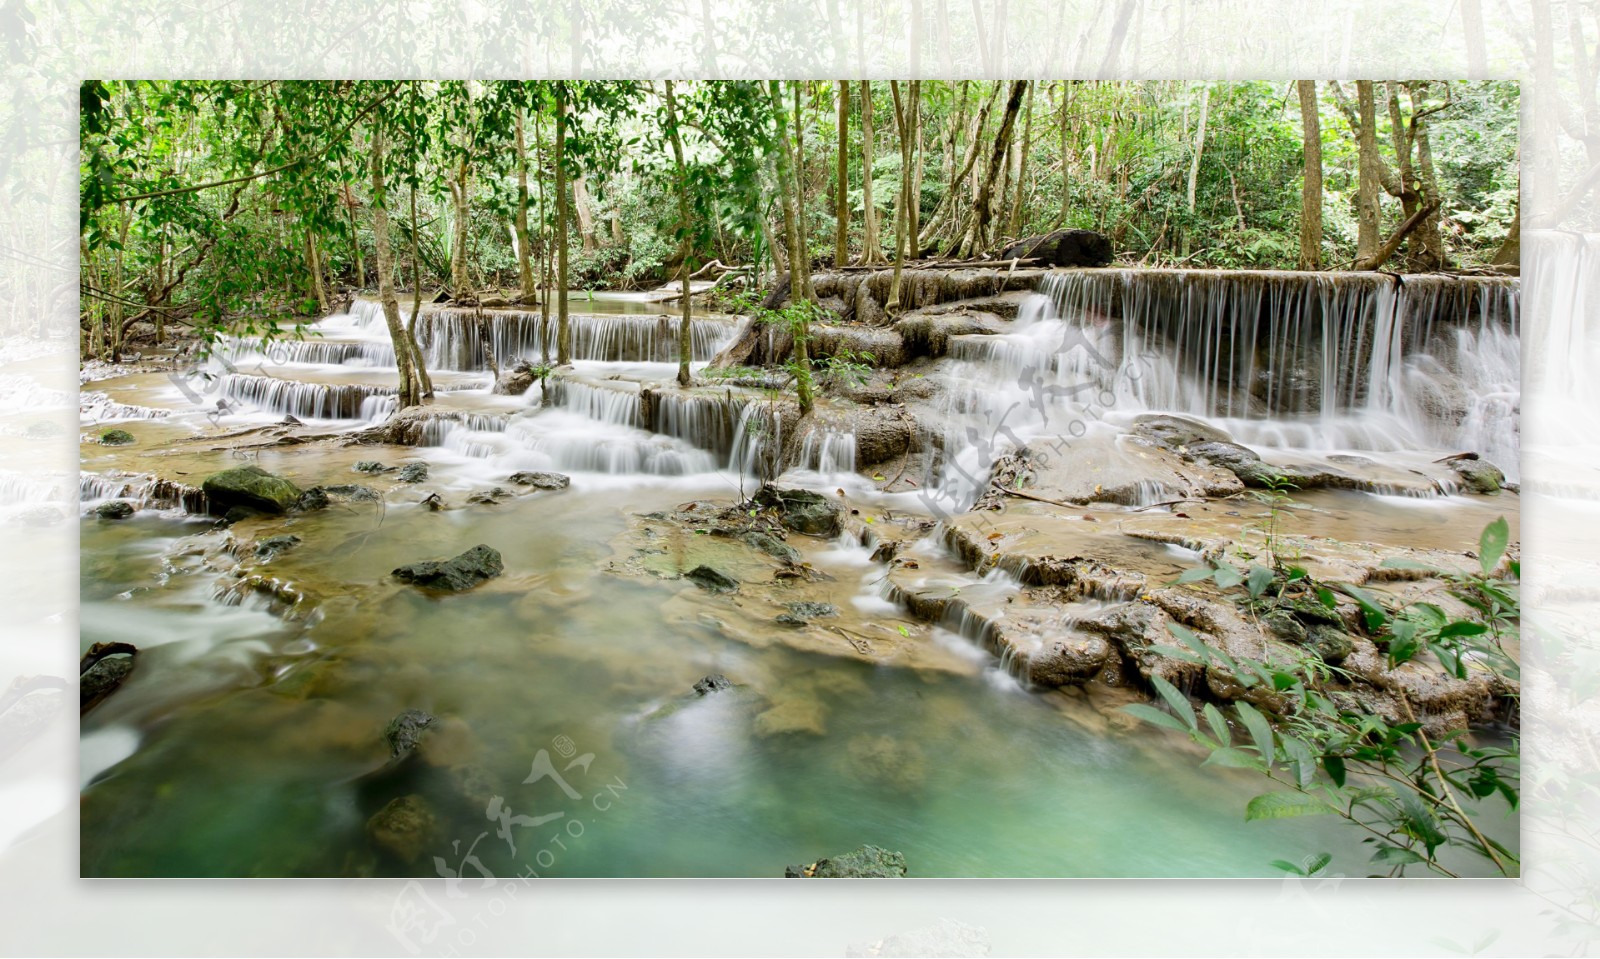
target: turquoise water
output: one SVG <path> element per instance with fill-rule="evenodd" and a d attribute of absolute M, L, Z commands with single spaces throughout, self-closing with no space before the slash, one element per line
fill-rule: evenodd
<path fill-rule="evenodd" d="M 85 875 L 435 875 L 435 855 L 454 873 L 507 875 L 530 871 L 546 876 L 765 876 L 867 843 L 904 852 L 913 876 L 1273 876 L 1269 861 L 1336 851 L 1335 872 L 1365 873 L 1356 832 L 1331 818 L 1245 824 L 1243 805 L 1262 785 L 1250 772 L 1197 767 L 1201 757 L 1181 739 L 1149 727 L 1121 728 L 1080 698 L 1024 691 L 990 665 L 967 675 L 881 666 L 726 638 L 713 623 L 662 614 L 683 583 L 632 578 L 605 569 L 625 522 L 616 490 L 574 491 L 485 509 L 432 513 L 407 505 L 340 507 L 291 521 L 304 542 L 268 567 L 318 596 L 317 615 L 284 621 L 252 598 L 230 607 L 212 596 L 220 534 L 200 523 L 145 513 L 123 524 L 89 520 L 83 524 L 82 642 L 129 639 L 143 649 L 129 684 L 85 718 L 82 868 Z M 410 558 L 450 555 L 480 541 L 503 551 L 507 575 L 470 593 L 436 599 L 385 580 L 388 569 Z M 363 825 L 389 799 L 407 792 L 426 796 L 438 820 L 424 851 L 410 863 L 375 851 Z M 388 757 L 380 733 L 391 716 L 411 706 L 441 717 L 422 757 L 391 781 L 374 776 Z M 722 490 L 679 488 L 629 491 L 630 508 L 644 512 Z M 689 687 L 707 672 L 722 672 L 742 686 L 701 699 Z M 529 778 L 541 749 L 564 779 Z"/>

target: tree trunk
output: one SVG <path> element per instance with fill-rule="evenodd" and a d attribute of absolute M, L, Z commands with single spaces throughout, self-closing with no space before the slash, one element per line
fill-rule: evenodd
<path fill-rule="evenodd" d="M 849 203 L 848 196 L 848 127 L 850 96 L 849 81 L 837 81 L 837 135 L 835 206 L 836 225 L 835 238 L 835 267 L 844 267 L 848 262 Z"/>
<path fill-rule="evenodd" d="M 325 315 L 328 309 L 328 295 L 323 279 L 320 261 L 313 232 L 309 226 L 304 231 L 304 245 L 305 261 L 311 290 L 319 315 Z"/>
<path fill-rule="evenodd" d="M 870 82 L 863 79 L 860 83 L 861 110 L 860 114 L 862 162 L 863 198 L 863 234 L 862 251 L 858 262 L 864 265 L 882 265 L 887 261 L 882 253 L 877 215 L 873 195 L 874 138 L 873 115 Z"/>
<path fill-rule="evenodd" d="M 1007 231 L 1010 237 L 1017 238 L 1021 236 L 1024 198 L 1024 182 L 1027 170 L 1028 157 L 1032 144 L 1032 131 L 1033 105 L 1037 86 L 1030 81 L 1024 111 L 1024 131 L 1015 171 L 1014 195 L 1008 220 Z"/>
<path fill-rule="evenodd" d="M 1410 139 L 1416 152 L 1416 164 L 1414 170 L 1422 204 L 1437 200 L 1442 206 L 1442 197 L 1433 163 L 1427 117 L 1423 105 L 1429 80 L 1406 84 L 1412 111 L 1412 131 Z M 1440 228 L 1437 210 L 1428 214 L 1417 228 L 1415 236 L 1422 246 L 1422 265 L 1429 270 L 1449 269 L 1450 265 Z M 1445 81 L 1447 103 L 1449 99 L 1448 81 Z"/>
<path fill-rule="evenodd" d="M 455 298 L 462 298 L 470 294 L 471 282 L 468 273 L 467 247 L 469 232 L 470 202 L 470 168 L 466 158 L 458 159 L 449 183 L 453 204 L 454 221 L 452 235 L 451 264 L 451 276 L 452 294 Z"/>
<path fill-rule="evenodd" d="M 389 238 L 389 223 L 385 203 L 385 185 L 383 169 L 384 135 L 381 126 L 374 126 L 370 152 L 373 222 L 379 297 L 396 357 L 399 377 L 398 408 L 402 409 L 420 404 L 422 392 L 407 333 L 402 326 L 393 282 L 394 264 Z"/>
<path fill-rule="evenodd" d="M 556 237 L 557 259 L 556 289 L 557 301 L 557 365 L 566 367 L 571 361 L 568 293 L 569 273 L 569 220 L 566 161 L 566 128 L 567 94 L 565 82 L 557 81 L 555 149 Z"/>
<path fill-rule="evenodd" d="M 693 268 L 690 259 L 692 248 L 691 220 L 688 183 L 679 131 L 673 81 L 665 80 L 665 108 L 676 173 L 680 240 L 681 300 L 681 313 L 679 337 L 679 365 L 677 380 L 680 386 L 687 387 L 691 384 L 690 364 L 692 359 L 692 346 L 690 278 Z"/>
<path fill-rule="evenodd" d="M 799 239 L 799 251 L 798 272 L 801 296 L 812 303 L 816 300 L 812 284 L 811 271 L 811 259 L 808 243 L 809 232 L 806 223 L 805 161 L 803 129 L 803 118 L 800 99 L 801 81 L 792 81 L 791 86 L 794 121 L 794 140 L 795 154 L 793 166 L 795 209 L 795 225 Z"/>
<path fill-rule="evenodd" d="M 1317 270 L 1321 268 L 1320 255 L 1323 230 L 1322 219 L 1322 164 L 1320 124 L 1314 80 L 1299 80 L 1297 84 L 1301 111 L 1304 164 L 1300 234 L 1299 268 L 1303 270 Z"/>
<path fill-rule="evenodd" d="M 1356 258 L 1358 262 L 1373 259 L 1378 252 L 1379 206 L 1380 179 L 1375 127 L 1375 107 L 1372 81 L 1356 81 L 1359 117 L 1357 134 L 1359 166 L 1357 201 L 1358 236 Z"/>
<path fill-rule="evenodd" d="M 894 265 L 890 289 L 885 305 L 885 311 L 891 318 L 900 312 L 900 291 L 909 223 L 910 187 L 909 167 L 910 163 L 910 105 L 902 100 L 899 80 L 890 80 L 890 86 L 896 126 L 900 147 L 902 167 L 899 179 L 900 187 L 896 205 L 895 242 Z"/>
<path fill-rule="evenodd" d="M 1460 5 L 1467 56 L 1467 79 L 1477 80 L 1488 79 L 1484 27 L 1480 0 L 1461 0 Z"/>
<path fill-rule="evenodd" d="M 959 239 L 950 252 L 957 257 L 970 258 L 983 254 L 989 242 L 989 226 L 993 203 L 994 186 L 1007 154 L 1012 138 L 1016 116 L 1019 111 L 1027 85 L 1027 81 L 1012 81 L 1005 110 L 995 137 L 985 173 L 979 182 L 977 194 L 965 221 L 965 228 L 958 233 Z"/>
<path fill-rule="evenodd" d="M 422 303 L 421 264 L 416 197 L 416 187 L 413 182 L 410 191 L 410 237 L 413 296 L 411 313 L 407 328 L 407 340 L 413 352 L 415 366 L 424 397 L 433 397 L 434 390 L 426 365 L 425 357 L 416 338 L 416 327 L 419 320 Z"/>
<path fill-rule="evenodd" d="M 536 295 L 531 259 L 532 254 L 528 225 L 529 192 L 525 132 L 525 111 L 519 107 L 515 119 L 515 146 L 517 158 L 518 184 L 517 206 L 515 213 L 515 227 L 518 248 L 517 252 L 519 279 L 519 302 L 531 303 Z"/>
<path fill-rule="evenodd" d="M 910 105 L 911 109 L 911 142 L 909 148 L 909 161 L 911 165 L 910 204 L 908 210 L 908 227 L 907 231 L 908 255 L 911 259 L 920 258 L 921 247 L 916 245 L 921 229 L 920 207 L 922 192 L 923 170 L 923 154 L 922 143 L 923 131 L 921 107 L 921 79 L 911 81 Z"/>
<path fill-rule="evenodd" d="M 1520 264 L 1520 200 L 1516 206 L 1514 216 L 1504 241 L 1491 259 L 1491 263 L 1496 266 L 1519 268 Z"/>
<path fill-rule="evenodd" d="M 1202 88 L 1198 125 L 1187 184 L 1187 209 L 1192 214 L 1196 207 L 1197 182 L 1206 136 L 1209 112 L 1209 86 Z"/>
<path fill-rule="evenodd" d="M 788 243 L 790 299 L 798 306 L 805 298 L 803 284 L 797 281 L 799 272 L 804 268 L 796 203 L 797 192 L 792 174 L 791 147 L 780 81 L 771 81 L 771 96 L 776 120 L 779 145 L 775 158 Z M 802 313 L 791 333 L 793 341 L 792 352 L 801 417 L 809 415 L 814 405 L 812 393 L 808 350 L 809 322 Z"/>
<path fill-rule="evenodd" d="M 592 200 L 584 177 L 578 176 L 572 180 L 574 204 L 583 250 L 587 252 L 593 252 L 598 249 L 595 226 L 595 219 Z"/>

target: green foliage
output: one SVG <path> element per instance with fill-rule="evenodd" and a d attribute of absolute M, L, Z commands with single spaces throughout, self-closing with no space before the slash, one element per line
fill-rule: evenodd
<path fill-rule="evenodd" d="M 1515 737 L 1505 746 L 1477 743 L 1461 732 L 1430 738 L 1402 687 L 1393 687 L 1405 721 L 1394 721 L 1347 692 L 1348 677 L 1313 654 L 1287 661 L 1271 653 L 1263 660 L 1237 659 L 1208 645 L 1190 629 L 1173 622 L 1168 627 L 1178 646 L 1151 646 L 1150 652 L 1222 672 L 1246 692 L 1226 709 L 1205 702 L 1198 717 L 1189 699 L 1158 675 L 1151 683 L 1167 710 L 1137 703 L 1124 709 L 1145 722 L 1185 734 L 1210 750 L 1205 764 L 1253 769 L 1281 787 L 1253 798 L 1244 810 L 1247 821 L 1336 814 L 1364 834 L 1375 870 L 1394 876 L 1413 866 L 1441 875 L 1455 875 L 1443 857 L 1454 848 L 1484 859 L 1494 872 L 1514 877 L 1521 866 L 1516 856 L 1481 830 L 1478 823 L 1495 802 L 1514 811 L 1520 800 L 1520 754 Z M 1274 570 L 1253 563 L 1246 572 L 1222 560 L 1182 574 L 1177 584 L 1212 582 L 1253 615 L 1291 587 L 1315 596 L 1332 612 L 1339 606 L 1336 590 L 1353 602 L 1365 630 L 1388 654 L 1391 668 L 1429 654 L 1459 679 L 1474 671 L 1515 678 L 1517 667 L 1504 645 L 1519 636 L 1520 616 L 1516 563 L 1500 573 L 1510 534 L 1503 517 L 1486 526 L 1479 540 L 1479 570 L 1466 573 L 1393 560 L 1389 567 L 1421 570 L 1437 577 L 1466 614 L 1454 616 L 1438 603 L 1414 602 L 1396 608 L 1372 591 L 1348 584 L 1318 585 L 1300 568 Z M 1301 867 L 1277 860 L 1273 866 L 1299 876 L 1326 869 L 1329 860 L 1321 856 Z M 1236 743 L 1236 727 L 1247 739 Z"/>

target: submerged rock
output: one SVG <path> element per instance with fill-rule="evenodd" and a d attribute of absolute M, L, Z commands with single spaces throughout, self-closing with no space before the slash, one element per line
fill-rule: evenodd
<path fill-rule="evenodd" d="M 283 534 L 269 537 L 257 542 L 255 549 L 255 557 L 262 559 L 270 559 L 278 553 L 289 549 L 301 542 L 300 537 L 292 534 Z"/>
<path fill-rule="evenodd" d="M 841 508 L 820 494 L 805 489 L 785 489 L 766 484 L 757 492 L 753 500 L 757 506 L 776 511 L 783 526 L 794 531 L 817 536 L 830 537 L 838 535 L 841 527 Z"/>
<path fill-rule="evenodd" d="M 117 500 L 101 504 L 93 511 L 100 519 L 115 520 L 125 519 L 134 515 L 135 509 L 133 505 L 125 501 Z"/>
<path fill-rule="evenodd" d="M 813 619 L 839 616 L 839 609 L 831 603 L 810 601 L 785 603 L 787 611 L 776 616 L 776 622 L 792 626 L 804 626 Z"/>
<path fill-rule="evenodd" d="M 511 475 L 508 481 L 518 485 L 529 486 L 539 489 L 550 490 L 564 489 L 570 487 L 570 477 L 560 473 L 540 471 L 521 471 Z"/>
<path fill-rule="evenodd" d="M 502 574 L 503 562 L 499 552 L 485 545 L 480 544 L 451 559 L 442 561 L 426 561 L 399 567 L 393 570 L 393 575 L 403 582 L 430 589 L 449 592 L 465 591 Z"/>
<path fill-rule="evenodd" d="M 212 474 L 203 481 L 202 488 L 213 513 L 224 515 L 232 508 L 242 506 L 265 513 L 281 513 L 295 506 L 302 496 L 302 491 L 290 481 L 253 465 L 248 465 Z"/>
<path fill-rule="evenodd" d="M 803 560 L 799 551 L 767 532 L 753 529 L 741 532 L 735 538 L 756 549 L 789 563 L 798 564 Z"/>
<path fill-rule="evenodd" d="M 467 503 L 482 505 L 496 505 L 502 500 L 509 498 L 512 494 L 499 486 L 486 491 L 478 491 L 468 495 Z"/>
<path fill-rule="evenodd" d="M 363 460 L 356 463 L 353 467 L 354 471 L 370 474 L 376 474 L 390 472 L 396 468 L 371 460 Z"/>
<path fill-rule="evenodd" d="M 423 731 L 437 722 L 435 717 L 420 709 L 408 708 L 395 716 L 386 727 L 383 734 L 391 752 L 391 760 L 398 760 L 409 754 L 419 742 Z"/>
<path fill-rule="evenodd" d="M 304 491 L 296 503 L 296 509 L 303 511 L 313 511 L 327 508 L 331 503 L 327 492 L 323 487 L 317 486 Z"/>
<path fill-rule="evenodd" d="M 787 866 L 785 873 L 785 878 L 904 878 L 908 871 L 903 853 L 889 851 L 873 845 L 864 845 L 858 849 L 842 855 L 821 859 L 808 865 Z"/>
<path fill-rule="evenodd" d="M 80 713 L 85 713 L 118 689 L 134 669 L 138 649 L 128 642 L 95 643 L 80 660 Z"/>
<path fill-rule="evenodd" d="M 1039 265 L 1065 267 L 1101 267 L 1110 265 L 1114 259 L 1114 250 L 1108 237 L 1093 231 L 1080 229 L 1065 229 L 1042 235 L 1022 239 L 1006 247 L 999 256 L 1002 260 L 1032 258 L 1042 261 Z"/>
<path fill-rule="evenodd" d="M 126 430 L 114 428 L 103 431 L 98 439 L 102 445 L 113 446 L 131 445 L 136 442 L 135 437 Z"/>
<path fill-rule="evenodd" d="M 734 684 L 721 673 L 708 675 L 695 683 L 692 688 L 698 695 L 703 696 L 716 692 L 732 688 Z"/>
<path fill-rule="evenodd" d="M 396 477 L 400 482 L 411 483 L 421 483 L 429 478 L 429 466 L 425 463 L 410 463 L 400 468 Z"/>
<path fill-rule="evenodd" d="M 383 497 L 377 490 L 363 485 L 353 484 L 336 484 L 322 488 L 325 494 L 330 494 L 353 501 L 380 501 Z"/>
<path fill-rule="evenodd" d="M 684 577 L 694 583 L 701 588 L 713 593 L 730 592 L 737 590 L 740 582 L 731 576 L 706 565 L 700 565 L 685 573 Z"/>
<path fill-rule="evenodd" d="M 436 817 L 426 800 L 419 795 L 411 794 L 394 799 L 371 817 L 366 824 L 366 832 L 373 843 L 403 862 L 414 862 L 433 841 L 437 825 Z"/>

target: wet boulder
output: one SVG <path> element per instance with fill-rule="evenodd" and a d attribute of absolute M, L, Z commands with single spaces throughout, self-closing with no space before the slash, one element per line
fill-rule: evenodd
<path fill-rule="evenodd" d="M 458 592 L 468 590 L 502 574 L 504 566 L 499 551 L 480 544 L 451 559 L 440 561 L 425 561 L 396 568 L 392 574 L 400 581 L 428 589 L 445 592 Z"/>
<path fill-rule="evenodd" d="M 811 601 L 799 601 L 785 604 L 786 611 L 775 618 L 777 623 L 792 626 L 803 626 L 815 619 L 839 616 L 839 609 L 831 603 Z"/>
<path fill-rule="evenodd" d="M 367 835 L 376 846 L 403 862 L 415 862 L 434 841 L 438 821 L 427 801 L 418 795 L 412 794 L 393 799 L 369 819 L 366 825 Z"/>
<path fill-rule="evenodd" d="M 135 511 L 134 506 L 126 501 L 116 500 L 101 504 L 94 509 L 95 515 L 101 519 L 112 520 L 119 520 L 131 517 Z"/>
<path fill-rule="evenodd" d="M 326 490 L 321 485 L 304 491 L 296 502 L 296 509 L 308 512 L 327 508 L 330 504 L 330 499 Z"/>
<path fill-rule="evenodd" d="M 1226 432 L 1199 421 L 1179 416 L 1164 414 L 1150 414 L 1137 417 L 1134 426 L 1134 432 L 1164 449 L 1179 452 L 1192 445 L 1209 442 L 1220 443 L 1232 443 L 1232 438 Z"/>
<path fill-rule="evenodd" d="M 371 460 L 363 460 L 354 464 L 353 471 L 371 474 L 376 474 L 390 472 L 396 468 Z"/>
<path fill-rule="evenodd" d="M 999 258 L 1003 260 L 1031 258 L 1040 261 L 1039 265 L 1062 267 L 1103 267 L 1112 264 L 1115 254 L 1110 240 L 1100 233 L 1081 229 L 1067 229 L 1022 239 L 1004 248 Z"/>
<path fill-rule="evenodd" d="M 94 644 L 80 660 L 80 713 L 86 713 L 118 689 L 133 671 L 138 650 L 132 644 L 120 642 Z"/>
<path fill-rule="evenodd" d="M 1492 495 L 1500 492 L 1506 481 L 1503 472 L 1492 464 L 1479 458 L 1475 454 L 1470 457 L 1459 457 L 1450 462 L 1451 468 L 1469 491 L 1484 495 Z"/>
<path fill-rule="evenodd" d="M 400 468 L 396 477 L 397 481 L 408 483 L 418 483 L 426 481 L 429 476 L 429 465 L 419 462 L 407 464 Z"/>
<path fill-rule="evenodd" d="M 903 853 L 889 851 L 873 845 L 865 845 L 846 854 L 821 859 L 808 865 L 787 866 L 785 873 L 785 878 L 904 878 L 908 871 Z"/>
<path fill-rule="evenodd" d="M 797 564 L 802 561 L 802 556 L 796 549 L 771 534 L 761 530 L 752 529 L 739 533 L 736 538 L 740 541 L 762 552 L 789 563 Z"/>
<path fill-rule="evenodd" d="M 234 507 L 243 507 L 270 514 L 282 513 L 298 504 L 303 492 L 292 482 L 253 465 L 247 465 L 212 474 L 203 481 L 202 488 L 212 513 L 216 515 L 225 515 Z"/>
<path fill-rule="evenodd" d="M 556 490 L 568 488 L 570 484 L 570 477 L 560 473 L 541 471 L 520 471 L 509 476 L 509 482 L 519 485 L 545 490 Z"/>
<path fill-rule="evenodd" d="M 722 673 L 707 675 L 693 685 L 694 692 L 702 697 L 714 692 L 730 689 L 735 685 Z"/>
<path fill-rule="evenodd" d="M 737 590 L 739 584 L 738 580 L 725 573 L 705 565 L 700 565 L 685 573 L 684 577 L 706 591 L 716 593 L 732 592 Z"/>
<path fill-rule="evenodd" d="M 135 437 L 126 430 L 115 428 L 103 431 L 98 439 L 102 445 L 113 446 L 131 445 L 136 442 Z"/>
<path fill-rule="evenodd" d="M 378 491 L 370 487 L 357 484 L 336 484 L 321 488 L 323 493 L 356 502 L 374 502 L 379 501 L 383 498 Z"/>
<path fill-rule="evenodd" d="M 503 488 L 499 487 L 494 487 L 488 490 L 476 491 L 468 496 L 467 503 L 482 505 L 496 505 L 503 500 L 510 498 L 512 494 Z"/>
<path fill-rule="evenodd" d="M 422 733 L 436 722 L 435 717 L 420 709 L 408 708 L 395 716 L 386 727 L 383 736 L 390 748 L 391 760 L 399 760 L 409 754 L 419 743 Z"/>
<path fill-rule="evenodd" d="M 1064 638 L 1046 642 L 1043 647 L 1028 657 L 1028 677 L 1031 682 L 1042 686 L 1057 687 L 1084 683 L 1093 679 L 1106 664 L 1113 652 L 1111 644 L 1101 636 L 1069 635 Z"/>
<path fill-rule="evenodd" d="M 536 380 L 532 367 L 525 363 L 520 363 L 501 372 L 492 387 L 491 393 L 497 395 L 520 396 L 526 394 Z"/>
<path fill-rule="evenodd" d="M 810 535 L 829 537 L 838 535 L 841 527 L 841 508 L 818 493 L 801 489 L 785 489 L 766 484 L 757 492 L 753 500 L 758 507 L 775 511 L 783 527 Z"/>

